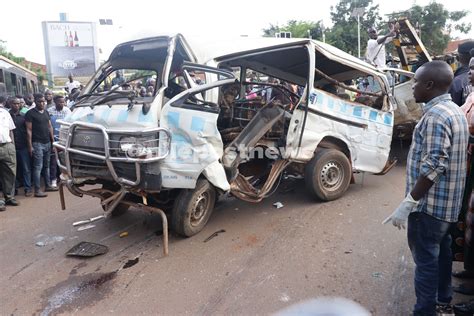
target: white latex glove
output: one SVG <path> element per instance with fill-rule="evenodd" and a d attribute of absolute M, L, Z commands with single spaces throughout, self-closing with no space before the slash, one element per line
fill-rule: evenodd
<path fill-rule="evenodd" d="M 405 229 L 407 220 L 410 213 L 415 210 L 419 202 L 414 200 L 410 193 L 409 193 L 393 213 L 382 222 L 382 224 L 386 224 L 391 220 L 392 224 L 399 229 Z"/>

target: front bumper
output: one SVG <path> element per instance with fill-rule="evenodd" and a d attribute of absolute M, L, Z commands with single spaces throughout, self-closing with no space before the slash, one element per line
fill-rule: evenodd
<path fill-rule="evenodd" d="M 60 169 L 74 182 L 80 178 L 91 177 L 99 177 L 108 178 L 119 184 L 123 187 L 131 188 L 139 186 L 148 165 L 159 162 L 167 157 L 170 151 L 171 135 L 168 129 L 160 127 L 137 131 L 128 131 L 108 129 L 101 125 L 92 123 L 80 122 L 75 122 L 71 123 L 60 121 L 61 126 L 68 126 L 68 130 L 66 139 L 55 142 L 54 145 L 57 154 L 56 157 Z M 119 140 L 112 139 L 111 135 L 128 136 L 156 135 L 156 141 L 158 145 L 156 152 L 149 156 L 141 158 L 134 158 L 120 152 L 120 147 Z M 90 136 L 84 137 L 84 144 L 79 145 L 75 137 L 78 135 L 75 131 L 80 130 L 97 134 L 90 134 L 96 136 Z M 87 146 L 87 141 L 95 144 L 96 146 Z"/>

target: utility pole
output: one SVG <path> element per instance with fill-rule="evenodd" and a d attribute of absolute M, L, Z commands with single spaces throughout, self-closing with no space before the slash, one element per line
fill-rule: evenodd
<path fill-rule="evenodd" d="M 362 57 L 361 56 L 361 52 L 360 33 L 360 17 L 364 15 L 365 11 L 365 8 L 363 7 L 357 7 L 359 8 L 354 8 L 351 14 L 352 17 L 356 17 L 358 26 L 357 28 L 358 38 L 358 58 Z"/>

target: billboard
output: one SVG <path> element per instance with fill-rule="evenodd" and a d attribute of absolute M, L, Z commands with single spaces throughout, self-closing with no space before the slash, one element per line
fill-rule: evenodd
<path fill-rule="evenodd" d="M 88 78 L 93 75 L 98 66 L 98 51 L 97 47 L 95 23 L 89 22 L 42 22 L 46 61 L 48 72 L 53 78 L 55 82 L 59 79 L 58 84 L 63 85 L 67 76 L 71 73 L 75 77 L 81 81 L 87 81 Z"/>

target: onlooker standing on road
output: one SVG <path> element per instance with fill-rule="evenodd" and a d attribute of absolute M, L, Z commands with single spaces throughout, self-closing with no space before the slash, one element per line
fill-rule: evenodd
<path fill-rule="evenodd" d="M 21 175 L 22 180 L 25 192 L 25 196 L 32 196 L 31 177 L 31 158 L 28 151 L 27 140 L 27 136 L 25 118 L 21 113 L 21 107 L 20 100 L 16 98 L 12 100 L 10 112 L 14 123 L 16 127 L 14 131 L 13 130 L 16 151 L 17 171 L 17 175 Z"/>
<path fill-rule="evenodd" d="M 0 108 L 4 108 L 6 103 L 6 98 L 4 96 L 0 95 Z"/>
<path fill-rule="evenodd" d="M 458 48 L 458 60 L 461 65 L 456 71 L 453 76 L 455 76 L 449 91 L 454 102 L 459 106 L 461 106 L 465 103 L 468 96 L 471 91 L 471 86 L 468 75 L 469 70 L 470 52 L 471 49 L 474 49 L 474 41 L 470 40 L 459 45 Z"/>
<path fill-rule="evenodd" d="M 68 78 L 68 82 L 66 82 L 65 87 L 66 90 L 68 94 L 71 94 L 73 89 L 79 89 L 81 84 L 80 83 L 79 81 L 73 79 L 73 75 L 71 74 L 69 74 Z"/>
<path fill-rule="evenodd" d="M 13 131 L 16 128 L 8 111 L 2 106 L 0 106 L 0 181 L 2 185 L 3 192 L 3 196 L 0 200 L 0 211 L 5 211 L 6 209 L 5 205 L 16 206 L 20 204 L 15 200 L 13 193 L 14 193 L 14 189 L 16 170 L 16 159 Z"/>
<path fill-rule="evenodd" d="M 46 105 L 45 108 L 47 109 L 53 106 L 54 106 L 53 101 L 53 94 L 51 90 L 46 90 L 44 93 L 44 97 L 46 101 Z"/>
<path fill-rule="evenodd" d="M 461 206 L 465 181 L 468 134 L 467 121 L 464 114 L 458 106 L 452 102 L 448 91 L 453 79 L 453 71 L 445 61 L 432 61 L 421 66 L 415 73 L 413 88 L 414 99 L 418 103 L 426 103 L 423 107 L 424 114 L 414 130 L 412 143 L 407 160 L 407 178 L 406 197 L 400 205 L 383 223 L 390 221 L 398 228 L 405 227 L 408 218 L 408 243 L 416 265 L 415 276 L 415 291 L 417 300 L 414 310 L 414 315 L 436 315 L 437 307 L 441 312 L 451 302 L 452 296 L 451 278 L 452 266 L 451 239 L 449 231 L 458 218 Z"/>
<path fill-rule="evenodd" d="M 33 94 L 29 93 L 24 96 L 24 98 L 26 105 L 27 110 L 28 110 L 34 107 L 35 106 L 34 102 L 34 98 Z"/>
<path fill-rule="evenodd" d="M 33 166 L 32 175 L 35 197 L 45 197 L 48 195 L 41 190 L 41 176 L 42 174 L 45 182 L 46 191 L 56 191 L 57 189 L 51 187 L 49 169 L 51 149 L 51 144 L 53 141 L 53 131 L 49 115 L 45 108 L 46 102 L 45 97 L 41 94 L 35 94 L 34 99 L 36 106 L 27 112 L 25 118 L 27 130 L 27 140 L 29 153 L 32 157 Z"/>
<path fill-rule="evenodd" d="M 53 129 L 53 136 L 56 141 L 59 137 L 59 131 L 60 125 L 56 120 L 63 119 L 72 111 L 66 106 L 66 102 L 64 96 L 57 95 L 53 97 L 55 106 L 48 109 Z M 50 161 L 50 178 L 52 187 L 57 187 L 57 182 L 58 174 L 56 158 L 53 149 Z"/>

